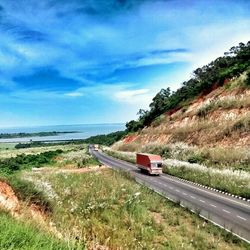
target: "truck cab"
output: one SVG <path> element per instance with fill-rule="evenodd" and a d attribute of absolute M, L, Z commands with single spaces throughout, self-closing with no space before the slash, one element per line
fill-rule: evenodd
<path fill-rule="evenodd" d="M 152 154 L 147 154 L 137 153 L 136 158 L 136 164 L 138 168 L 142 171 L 145 171 L 152 175 L 160 175 L 162 172 L 162 160 L 161 156 Z"/>

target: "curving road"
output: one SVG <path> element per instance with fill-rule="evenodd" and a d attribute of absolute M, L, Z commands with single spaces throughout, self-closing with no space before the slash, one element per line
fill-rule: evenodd
<path fill-rule="evenodd" d="M 134 177 L 136 181 L 159 193 L 169 199 L 175 202 L 180 202 L 180 205 L 188 208 L 192 211 L 197 213 L 202 217 L 223 228 L 231 232 L 249 243 L 250 243 L 250 203 L 206 189 L 192 184 L 166 174 L 162 174 L 161 176 L 151 176 L 146 174 L 142 174 L 136 167 L 134 164 L 119 160 L 109 156 L 99 151 L 93 151 L 90 147 L 90 153 L 98 159 L 103 164 L 115 169 L 129 171 Z"/>

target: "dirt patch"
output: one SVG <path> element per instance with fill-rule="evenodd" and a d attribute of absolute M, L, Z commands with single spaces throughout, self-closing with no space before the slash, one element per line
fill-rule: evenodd
<path fill-rule="evenodd" d="M 151 212 L 151 214 L 154 220 L 157 224 L 160 224 L 164 222 L 164 219 L 160 213 L 155 212 Z"/>
<path fill-rule="evenodd" d="M 40 206 L 35 204 L 31 204 L 29 208 L 30 212 L 32 216 L 35 220 L 44 221 L 48 216 L 45 211 L 44 208 L 43 208 Z"/>
<path fill-rule="evenodd" d="M 95 166 L 82 168 L 76 168 L 74 164 L 74 168 L 73 169 L 73 164 L 71 167 L 71 164 L 69 168 L 55 169 L 47 167 L 41 168 L 33 168 L 32 171 L 37 172 L 42 172 L 46 173 L 50 172 L 57 173 L 82 173 L 98 171 L 102 170 L 107 168 L 107 167 L 103 165 L 99 166 Z"/>
<path fill-rule="evenodd" d="M 130 143 L 134 141 L 137 137 L 137 135 L 130 135 L 126 136 L 123 140 L 124 143 Z"/>
<path fill-rule="evenodd" d="M 98 171 L 108 168 L 105 166 L 96 166 L 92 167 L 81 168 L 75 169 L 62 169 L 57 172 L 66 173 L 82 173 L 91 172 Z"/>
<path fill-rule="evenodd" d="M 20 205 L 18 199 L 15 194 L 13 190 L 7 183 L 0 181 L 0 207 L 2 207 L 4 209 L 9 211 L 14 215 L 18 213 L 20 209 Z"/>

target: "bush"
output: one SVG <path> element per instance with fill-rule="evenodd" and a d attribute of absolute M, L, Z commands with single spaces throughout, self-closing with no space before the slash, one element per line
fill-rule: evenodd
<path fill-rule="evenodd" d="M 206 160 L 205 156 L 201 153 L 200 154 L 198 153 L 193 155 L 192 155 L 187 158 L 189 159 L 187 159 L 189 163 L 202 163 Z"/>
<path fill-rule="evenodd" d="M 216 104 L 213 102 L 210 103 L 205 105 L 199 108 L 197 112 L 197 116 L 200 118 L 205 118 L 209 112 L 214 108 L 212 107 Z"/>
<path fill-rule="evenodd" d="M 83 158 L 77 162 L 77 167 L 80 168 L 92 165 L 100 165 L 100 163 L 96 158 L 90 157 L 88 158 Z"/>
<path fill-rule="evenodd" d="M 142 148 L 142 152 L 155 154 L 160 155 L 165 158 L 169 158 L 170 156 L 170 148 L 166 146 L 162 145 L 152 144 L 148 144 L 150 145 L 147 145 Z"/>
<path fill-rule="evenodd" d="M 50 164 L 53 162 L 53 158 L 62 153 L 63 151 L 59 149 L 60 150 L 53 151 L 49 151 L 45 152 L 35 155 L 26 155 L 22 154 L 15 157 L 0 160 L 0 174 L 8 175 L 20 170 L 27 169 L 34 167 L 40 167 L 45 164 Z"/>

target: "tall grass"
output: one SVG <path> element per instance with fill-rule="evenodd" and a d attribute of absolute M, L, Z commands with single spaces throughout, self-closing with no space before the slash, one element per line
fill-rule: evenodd
<path fill-rule="evenodd" d="M 16 220 L 6 213 L 0 210 L 0 249 L 3 250 L 11 250 L 9 249 L 16 250 L 37 250 L 41 249 L 46 250 L 64 250 L 77 249 L 73 244 L 69 244 L 65 242 L 60 241 L 53 236 L 47 233 L 41 231 L 38 227 L 33 224 L 29 224 Z"/>
<path fill-rule="evenodd" d="M 70 151 L 61 155 L 62 160 L 61 158 L 60 164 L 62 167 L 62 164 L 67 165 L 72 164 L 70 165 L 76 166 L 79 168 L 85 167 L 93 165 L 99 165 L 100 163 L 88 153 L 88 150 L 86 145 L 80 149 L 72 151 Z"/>
<path fill-rule="evenodd" d="M 147 153 L 158 154 L 165 158 L 175 159 L 192 163 L 198 163 L 203 164 L 209 167 L 214 168 L 222 169 L 229 168 L 235 170 L 240 170 L 250 172 L 250 152 L 249 147 L 232 147 L 228 148 L 216 146 L 217 147 L 205 147 L 191 146 L 181 142 L 176 143 L 166 144 L 150 143 L 144 145 L 139 145 L 138 143 L 134 143 L 118 145 L 112 149 L 106 148 L 110 155 L 113 152 L 117 154 L 121 154 L 120 158 L 127 153 L 132 152 L 142 152 Z"/>
<path fill-rule="evenodd" d="M 185 162 L 174 160 L 169 159 L 164 161 L 164 167 L 163 172 L 175 176 L 188 180 L 208 186 L 224 191 L 237 195 L 250 199 L 250 174 L 245 172 L 239 171 L 233 171 L 229 169 L 220 170 L 216 169 L 208 168 L 204 166 L 197 164 L 192 164 Z"/>
<path fill-rule="evenodd" d="M 249 96 L 245 95 L 241 95 L 235 96 L 236 95 L 232 96 L 229 96 L 221 97 L 217 99 L 213 99 L 208 103 L 206 103 L 203 105 L 196 111 L 196 115 L 201 118 L 205 118 L 209 113 L 219 109 L 226 110 L 232 109 L 249 108 L 250 106 L 250 101 Z"/>

